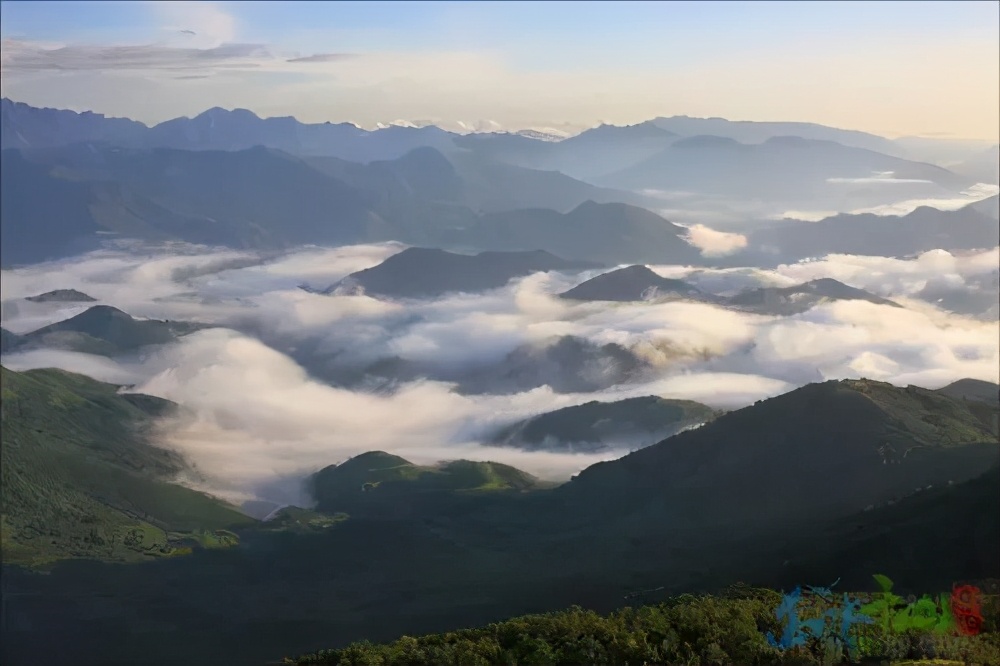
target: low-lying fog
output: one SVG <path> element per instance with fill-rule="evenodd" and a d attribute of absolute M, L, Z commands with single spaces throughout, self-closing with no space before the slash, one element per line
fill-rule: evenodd
<path fill-rule="evenodd" d="M 256 497 L 281 503 L 302 501 L 299 480 L 321 467 L 368 450 L 381 449 L 424 463 L 453 458 L 500 460 L 550 479 L 564 479 L 595 462 L 620 456 L 623 450 L 593 455 L 524 452 L 481 444 L 495 428 L 514 420 L 569 405 L 653 394 L 696 401 L 731 410 L 813 381 L 857 377 L 935 388 L 965 376 L 995 382 L 1000 371 L 996 301 L 1000 247 L 960 257 L 937 250 L 908 260 L 837 255 L 769 270 L 747 269 L 707 270 L 676 266 L 652 267 L 664 277 L 682 278 L 709 292 L 726 293 L 763 285 L 786 286 L 827 276 L 898 302 L 903 308 L 853 301 L 829 302 L 792 317 L 759 316 L 698 303 L 622 304 L 568 302 L 553 296 L 602 271 L 578 275 L 536 274 L 484 294 L 458 294 L 424 301 L 390 302 L 363 296 L 323 296 L 297 288 L 303 284 L 324 288 L 352 272 L 378 264 L 403 246 L 387 244 L 326 249 L 311 248 L 273 257 L 192 247 L 126 247 L 99 251 L 71 260 L 2 272 L 3 328 L 21 334 L 80 313 L 92 304 L 30 303 L 23 298 L 59 288 L 75 288 L 137 317 L 198 321 L 216 326 L 136 357 L 115 359 L 57 350 L 38 350 L 4 355 L 3 364 L 12 369 L 61 367 L 176 401 L 186 408 L 184 416 L 161 424 L 160 441 L 184 453 L 205 477 L 201 486 L 233 499 Z M 371 389 L 336 380 L 334 369 L 395 357 L 449 375 L 474 367 L 488 373 L 517 348 L 569 335 L 601 344 L 617 342 L 649 366 L 638 380 L 590 393 L 557 393 L 546 386 L 504 395 L 454 391 L 451 383 L 417 379 Z M 945 311 L 951 301 L 967 304 L 961 315 Z M 711 236 L 704 241 L 725 246 L 733 239 Z"/>

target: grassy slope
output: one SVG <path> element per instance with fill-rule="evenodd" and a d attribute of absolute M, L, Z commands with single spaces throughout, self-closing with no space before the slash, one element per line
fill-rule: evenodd
<path fill-rule="evenodd" d="M 117 395 L 117 387 L 59 370 L 36 370 L 20 373 L 3 368 L 2 373 L 2 507 L 4 563 L 40 564 L 69 557 L 90 557 L 128 561 L 183 552 L 176 542 L 193 539 L 206 544 L 226 541 L 230 536 L 204 533 L 253 521 L 214 498 L 169 482 L 184 464 L 175 454 L 149 445 L 145 433 L 153 417 L 170 410 L 171 404 L 148 396 Z"/>
<path fill-rule="evenodd" d="M 973 478 L 998 460 L 997 437 L 989 414 L 973 412 L 969 404 L 915 386 L 904 389 L 873 381 L 837 381 L 811 385 L 722 416 L 701 428 L 682 433 L 616 461 L 592 465 L 564 488 L 567 495 L 615 518 L 616 523 L 633 511 L 637 528 L 645 532 L 649 523 L 733 524 L 742 521 L 779 526 L 795 520 L 817 520 L 851 513 L 931 484 Z"/>
<path fill-rule="evenodd" d="M 456 494 L 474 497 L 485 491 L 518 491 L 529 490 L 538 486 L 538 480 L 515 468 L 498 463 L 461 460 L 448 462 L 435 466 L 418 466 L 398 456 L 378 451 L 359 455 L 339 465 L 329 466 L 316 473 L 311 480 L 313 494 L 321 511 L 331 512 L 344 511 L 350 513 L 375 508 L 392 510 L 396 513 L 409 510 L 429 500 L 435 504 L 454 502 Z"/>

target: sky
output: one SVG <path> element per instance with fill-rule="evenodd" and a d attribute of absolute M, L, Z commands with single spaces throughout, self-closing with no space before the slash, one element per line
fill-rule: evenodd
<path fill-rule="evenodd" d="M 808 121 L 895 137 L 912 135 L 997 141 L 1000 136 L 1000 2 L 215 2 L 54 2 L 3 0 L 0 4 L 0 93 L 30 104 L 130 117 L 151 124 L 215 107 L 248 108 L 262 116 L 294 116 L 305 122 L 348 121 L 367 127 L 400 120 L 523 128 L 579 129 L 604 122 L 627 125 L 659 116 L 685 115 L 746 120 Z"/>

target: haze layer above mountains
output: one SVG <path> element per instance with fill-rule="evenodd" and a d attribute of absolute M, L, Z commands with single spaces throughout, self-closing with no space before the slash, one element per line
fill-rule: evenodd
<path fill-rule="evenodd" d="M 64 256 L 95 247 L 109 235 L 150 240 L 179 240 L 240 248 L 288 248 L 302 243 L 335 244 L 387 241 L 468 250 L 545 250 L 567 259 L 613 263 L 780 262 L 854 249 L 842 247 L 846 234 L 784 226 L 768 236 L 769 218 L 794 217 L 793 211 L 910 213 L 924 203 L 955 209 L 995 193 L 998 186 L 937 166 L 899 157 L 906 150 L 880 137 L 806 124 L 746 123 L 684 118 L 659 119 L 631 127 L 602 126 L 556 143 L 507 134 L 454 135 L 435 128 L 394 127 L 370 132 L 345 124 L 304 125 L 290 118 L 262 120 L 246 110 L 211 110 L 192 119 L 182 118 L 150 128 L 127 120 L 32 107 L 4 99 L 2 113 L 4 237 L 2 261 L 8 266 Z M 956 223 L 944 216 L 901 222 L 911 228 L 906 234 L 875 234 L 879 254 L 899 255 L 928 250 L 978 248 L 995 239 L 989 210 L 967 209 Z M 712 222 L 730 225 L 742 219 L 740 228 L 729 234 L 703 226 Z M 863 246 L 868 235 L 853 231 L 850 242 Z"/>

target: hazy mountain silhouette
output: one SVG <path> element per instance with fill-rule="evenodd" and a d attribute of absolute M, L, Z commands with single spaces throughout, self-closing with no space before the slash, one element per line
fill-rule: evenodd
<path fill-rule="evenodd" d="M 648 364 L 628 349 L 615 343 L 600 345 L 575 336 L 561 336 L 535 343 L 522 345 L 512 351 L 499 363 L 487 365 L 447 378 L 458 383 L 458 391 L 465 394 L 506 394 L 522 392 L 547 385 L 557 393 L 589 392 L 606 389 L 612 386 L 638 380 L 648 369 Z"/>
<path fill-rule="evenodd" d="M 38 108 L 4 98 L 2 102 L 2 144 L 4 148 L 29 149 L 64 146 L 84 142 L 104 142 L 121 147 L 237 151 L 262 146 L 300 155 L 326 155 L 359 162 L 398 158 L 416 147 L 431 146 L 444 150 L 453 149 L 452 134 L 433 126 L 420 128 L 396 127 L 367 131 L 348 123 L 305 124 L 291 117 L 262 119 L 247 109 L 226 110 L 216 107 L 190 118 L 184 117 L 172 119 L 151 127 L 126 119 L 110 118 L 97 114 Z"/>
<path fill-rule="evenodd" d="M 325 293 L 361 291 L 370 295 L 402 297 L 429 297 L 451 292 L 475 292 L 502 287 L 514 278 L 541 271 L 580 270 L 598 267 L 594 263 L 564 260 L 545 251 L 505 252 L 485 252 L 474 255 L 457 254 L 438 249 L 420 248 L 409 248 L 390 257 L 377 266 L 353 273 Z"/>
<path fill-rule="evenodd" d="M 69 319 L 52 324 L 20 336 L 14 341 L 10 351 L 40 348 L 55 348 L 94 354 L 111 356 L 135 350 L 148 345 L 162 344 L 174 341 L 180 336 L 201 329 L 202 325 L 185 322 L 176 322 L 153 320 L 139 320 L 116 308 L 104 305 L 96 305 Z"/>
<path fill-rule="evenodd" d="M 759 144 L 743 144 L 731 138 L 706 135 L 684 138 L 644 160 L 594 181 L 605 186 L 633 190 L 680 191 L 711 194 L 741 200 L 761 199 L 792 204 L 807 202 L 818 207 L 817 200 L 825 201 L 833 197 L 847 197 L 864 185 L 871 187 L 879 183 L 877 174 L 889 174 L 903 183 L 894 183 L 884 179 L 882 187 L 892 187 L 890 199 L 897 194 L 913 197 L 920 192 L 936 193 L 945 190 L 960 190 L 972 184 L 970 180 L 937 166 L 912 162 L 864 149 L 845 146 L 831 141 L 821 141 L 792 136 L 774 136 Z"/>
<path fill-rule="evenodd" d="M 398 218 L 418 200 L 429 206 L 441 207 L 447 205 L 465 207 L 478 214 L 527 208 L 549 208 L 559 211 L 567 211 L 588 200 L 607 202 L 645 203 L 647 199 L 633 193 L 599 188 L 554 171 L 543 171 L 492 161 L 471 153 L 450 153 L 446 155 L 431 147 L 417 148 L 394 160 L 377 161 L 361 164 L 330 157 L 312 157 L 305 160 L 311 165 L 369 194 L 374 202 L 374 206 L 387 217 Z"/>
<path fill-rule="evenodd" d="M 640 262 L 655 263 L 705 264 L 701 252 L 684 239 L 688 231 L 647 210 L 624 204 L 599 204 L 588 201 L 564 215 L 551 210 L 533 209 L 485 215 L 470 229 L 444 235 L 452 244 L 506 251 L 533 249 L 542 249 L 566 258 L 613 264 Z"/>
<path fill-rule="evenodd" d="M 944 211 L 929 207 L 921 207 L 904 216 L 882 216 L 871 214 L 833 216 L 816 222 L 784 221 L 749 233 L 748 253 L 732 257 L 733 261 L 766 263 L 769 256 L 772 263 L 792 262 L 811 257 L 819 257 L 834 253 L 901 257 L 937 249 L 950 250 L 994 248 L 998 243 L 997 222 L 970 206 L 953 211 Z"/>
<path fill-rule="evenodd" d="M 974 179 L 980 182 L 1000 185 L 1000 145 L 994 145 L 951 167 L 952 171 Z"/>
<path fill-rule="evenodd" d="M 833 141 L 843 145 L 875 151 L 891 155 L 902 155 L 901 149 L 892 141 L 883 137 L 860 131 L 839 129 L 812 123 L 800 122 L 732 121 L 717 117 L 703 118 L 683 116 L 659 117 L 650 121 L 655 126 L 682 136 L 712 135 L 729 138 L 744 144 L 760 144 L 774 137 L 798 137 L 819 141 Z"/>
<path fill-rule="evenodd" d="M 322 169 L 286 153 L 260 147 L 239 151 L 134 150 L 93 143 L 30 152 L 4 151 L 2 257 L 5 266 L 58 258 L 96 248 L 104 234 L 148 240 L 177 240 L 238 248 L 279 249 L 308 243 L 334 245 L 395 240 L 411 244 L 470 250 L 545 250 L 571 259 L 613 263 L 625 261 L 700 261 L 699 252 L 683 240 L 684 230 L 645 210 L 626 205 L 582 203 L 565 214 L 545 209 L 519 209 L 479 216 L 463 202 L 484 206 L 505 198 L 534 176 L 514 167 L 484 167 L 467 180 L 440 153 L 428 147 L 389 163 L 354 165 L 327 160 Z M 598 191 L 557 174 L 545 174 L 525 200 L 563 206 Z M 556 181 L 551 200 L 545 188 Z"/>
<path fill-rule="evenodd" d="M 536 169 L 553 170 L 584 180 L 592 179 L 628 167 L 653 155 L 678 138 L 675 134 L 657 127 L 650 122 L 629 126 L 602 125 L 557 142 L 528 142 L 515 135 L 503 134 L 474 134 L 455 138 L 455 144 L 492 160 Z"/>
<path fill-rule="evenodd" d="M 75 289 L 58 289 L 34 296 L 26 297 L 27 301 L 40 303 L 47 302 L 93 302 L 97 300 L 90 296 Z"/>
<path fill-rule="evenodd" d="M 702 424 L 715 418 L 718 413 L 705 405 L 692 401 L 664 399 L 654 395 L 611 402 L 594 401 L 545 413 L 510 425 L 499 430 L 491 439 L 492 443 L 529 450 L 576 452 L 590 452 L 613 448 L 639 449 L 673 435 L 681 430 Z"/>
<path fill-rule="evenodd" d="M 664 278 L 645 266 L 633 265 L 605 273 L 586 281 L 559 295 L 561 298 L 585 301 L 652 301 L 664 298 L 675 298 L 719 302 L 723 300 L 706 293 L 681 280 Z"/>
<path fill-rule="evenodd" d="M 12 351 L 21 344 L 21 336 L 18 335 L 4 328 L 0 328 L 0 352 L 5 353 L 9 351 Z"/>
<path fill-rule="evenodd" d="M 305 243 L 347 243 L 392 235 L 377 214 L 367 208 L 363 197 L 349 186 L 332 179 L 291 156 L 262 148 L 233 152 L 157 150 L 145 151 L 86 145 L 33 155 L 30 162 L 18 151 L 3 150 L 4 167 L 0 180 L 3 190 L 3 261 L 5 265 L 62 257 L 97 247 L 102 233 L 149 240 L 176 240 L 244 248 L 278 248 Z"/>
<path fill-rule="evenodd" d="M 19 151 L 3 150 L 0 159 L 0 218 L 4 222 L 0 226 L 0 262 L 5 268 L 14 264 L 31 263 L 57 258 L 95 249 L 99 241 L 97 234 L 102 228 L 91 211 L 90 204 L 97 202 L 101 192 L 89 184 L 53 177 L 47 167 L 27 162 Z M 116 189 L 113 184 L 104 189 L 110 194 Z"/>
<path fill-rule="evenodd" d="M 768 287 L 747 290 L 726 300 L 727 304 L 762 314 L 781 315 L 789 315 L 807 311 L 819 303 L 830 300 L 861 300 L 876 304 L 901 307 L 893 301 L 879 297 L 864 290 L 851 287 L 831 278 L 821 278 L 795 286 L 782 288 Z"/>
<path fill-rule="evenodd" d="M 3 98 L 0 102 L 0 144 L 5 149 L 33 149 L 57 147 L 82 142 L 108 142 L 123 146 L 134 145 L 141 141 L 148 129 L 144 124 L 124 118 L 113 118 L 90 112 L 78 113 L 74 111 L 35 107 Z"/>
<path fill-rule="evenodd" d="M 1000 218 L 1000 195 L 993 196 L 971 204 L 965 207 L 980 213 L 995 220 Z"/>

